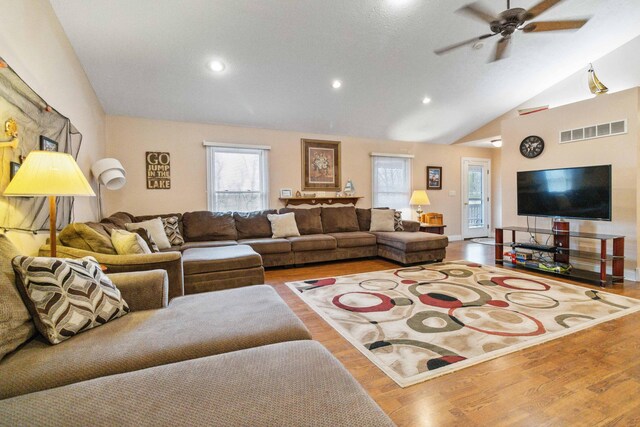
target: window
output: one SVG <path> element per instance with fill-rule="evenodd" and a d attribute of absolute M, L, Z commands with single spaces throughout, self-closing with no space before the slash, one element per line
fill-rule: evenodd
<path fill-rule="evenodd" d="M 411 212 L 409 204 L 411 193 L 411 157 L 407 156 L 399 156 L 379 154 L 372 154 L 372 189 L 373 193 L 372 202 L 372 207 L 387 207 L 402 211 L 403 218 L 411 218 Z"/>
<path fill-rule="evenodd" d="M 269 147 L 244 147 L 231 145 L 204 143 L 207 147 L 207 168 L 208 210 L 213 211 L 250 211 L 268 209 L 268 153 Z"/>

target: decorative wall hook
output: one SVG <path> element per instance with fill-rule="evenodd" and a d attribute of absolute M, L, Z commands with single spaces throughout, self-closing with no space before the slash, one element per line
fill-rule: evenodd
<path fill-rule="evenodd" d="M 5 123 L 5 136 L 12 138 L 10 141 L 6 141 L 0 142 L 0 148 L 11 148 L 16 149 L 19 143 L 18 134 L 18 126 L 16 122 L 13 118 L 9 118 Z"/>

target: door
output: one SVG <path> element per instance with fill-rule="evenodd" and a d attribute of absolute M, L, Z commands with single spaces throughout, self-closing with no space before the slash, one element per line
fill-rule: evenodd
<path fill-rule="evenodd" d="M 490 233 L 490 169 L 491 163 L 490 159 L 462 158 L 462 237 L 466 239 L 468 238 L 487 237 Z"/>

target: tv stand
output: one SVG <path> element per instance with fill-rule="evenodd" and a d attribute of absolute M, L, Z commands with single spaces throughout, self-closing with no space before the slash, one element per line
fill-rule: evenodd
<path fill-rule="evenodd" d="M 555 220 L 551 229 L 536 229 L 525 227 L 511 226 L 496 228 L 495 233 L 495 263 L 513 267 L 539 271 L 545 273 L 593 283 L 598 283 L 602 286 L 609 284 L 622 283 L 624 279 L 624 236 L 593 233 L 578 232 L 569 230 L 569 222 Z M 561 265 L 569 264 L 572 258 L 591 260 L 599 263 L 599 272 L 572 268 L 568 271 L 550 271 L 533 263 L 526 263 L 514 262 L 504 257 L 505 247 L 510 247 L 519 243 L 527 247 L 527 242 L 518 242 L 517 233 L 552 235 L 554 239 L 553 246 L 556 248 L 554 252 L 544 251 L 552 254 L 554 263 Z M 570 249 L 570 238 L 600 240 L 600 252 L 593 252 Z M 504 243 L 504 231 L 511 231 L 511 242 Z M 612 240 L 612 254 L 607 253 L 607 240 Z M 607 265 L 611 261 L 611 274 L 607 275 Z"/>

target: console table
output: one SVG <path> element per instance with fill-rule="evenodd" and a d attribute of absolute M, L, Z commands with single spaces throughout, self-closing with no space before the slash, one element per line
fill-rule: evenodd
<path fill-rule="evenodd" d="M 569 230 L 569 223 L 564 221 L 554 221 L 552 229 L 536 229 L 524 227 L 510 226 L 495 229 L 495 263 L 521 268 L 535 270 L 550 274 L 594 283 L 598 283 L 602 286 L 609 284 L 622 283 L 624 279 L 624 236 L 595 233 L 578 232 Z M 504 257 L 504 247 L 512 247 L 513 242 L 518 244 L 517 233 L 538 234 L 553 236 L 555 250 L 543 251 L 553 255 L 554 263 L 569 263 L 572 258 L 591 260 L 599 263 L 599 272 L 573 268 L 565 272 L 550 271 L 535 266 L 531 263 L 514 263 Z M 570 249 L 570 238 L 600 240 L 600 252 L 594 252 Z M 511 231 L 511 243 L 504 242 L 504 231 Z M 608 240 L 612 240 L 612 253 L 607 253 L 607 244 Z M 607 265 L 611 261 L 611 275 L 607 275 Z"/>

